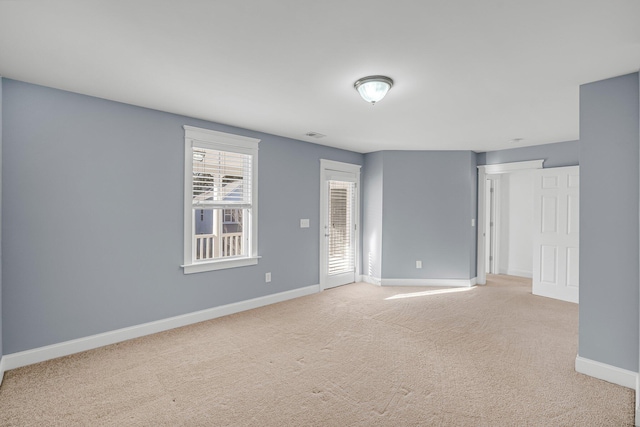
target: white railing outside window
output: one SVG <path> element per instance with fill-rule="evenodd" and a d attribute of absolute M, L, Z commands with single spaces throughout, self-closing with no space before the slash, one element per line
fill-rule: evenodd
<path fill-rule="evenodd" d="M 222 257 L 235 256 L 242 255 L 242 233 L 228 233 L 222 235 Z"/>
<path fill-rule="evenodd" d="M 195 235 L 196 240 L 195 255 L 195 259 L 199 261 L 220 258 L 238 256 L 242 255 L 242 232 L 238 233 L 227 233 L 222 235 L 220 239 L 216 234 L 209 234 Z"/>
<path fill-rule="evenodd" d="M 200 235 L 195 235 L 196 240 L 195 251 L 195 259 L 198 260 L 214 259 L 216 252 L 216 235 L 210 234 L 204 234 Z"/>

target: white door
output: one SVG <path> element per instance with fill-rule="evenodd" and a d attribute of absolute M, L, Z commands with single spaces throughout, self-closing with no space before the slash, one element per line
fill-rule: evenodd
<path fill-rule="evenodd" d="M 359 167 L 357 172 L 340 171 L 325 169 L 322 174 L 321 217 L 321 287 L 325 289 L 355 282 L 356 274 L 357 229 L 358 207 L 357 187 L 359 179 Z"/>
<path fill-rule="evenodd" d="M 534 180 L 534 198 L 533 271 L 533 294 L 578 303 L 579 275 L 579 166 L 552 168 L 536 170 Z"/>

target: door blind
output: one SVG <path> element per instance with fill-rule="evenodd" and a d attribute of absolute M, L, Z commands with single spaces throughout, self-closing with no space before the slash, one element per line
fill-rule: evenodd
<path fill-rule="evenodd" d="M 193 156 L 192 198 L 194 208 L 203 209 L 228 208 L 250 208 L 252 203 L 251 196 L 252 156 L 248 154 L 210 149 L 199 147 L 193 147 Z"/>
<path fill-rule="evenodd" d="M 354 195 L 355 183 L 339 181 L 329 181 L 329 213 L 328 274 L 333 275 L 354 271 L 354 220 L 353 216 L 354 208 Z"/>

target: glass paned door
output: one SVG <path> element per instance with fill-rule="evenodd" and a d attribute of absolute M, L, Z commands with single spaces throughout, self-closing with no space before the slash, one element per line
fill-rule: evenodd
<path fill-rule="evenodd" d="M 326 281 L 325 288 L 355 282 L 355 241 L 356 237 L 355 222 L 355 192 L 356 186 L 355 182 L 332 180 L 327 180 L 328 201 L 327 222 L 325 226 L 325 236 L 327 240 Z"/>

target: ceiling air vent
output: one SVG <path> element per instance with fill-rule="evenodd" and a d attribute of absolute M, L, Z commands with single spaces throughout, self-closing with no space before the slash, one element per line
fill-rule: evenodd
<path fill-rule="evenodd" d="M 308 132 L 304 135 L 314 138 L 319 139 L 325 137 L 326 135 L 316 132 L 310 131 L 312 132 Z"/>

